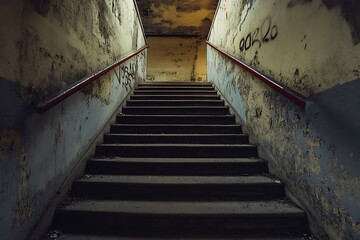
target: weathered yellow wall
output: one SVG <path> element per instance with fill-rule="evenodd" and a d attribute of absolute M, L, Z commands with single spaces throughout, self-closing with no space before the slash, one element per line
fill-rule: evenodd
<path fill-rule="evenodd" d="M 359 78 L 360 58 L 359 30 L 360 26 L 356 9 L 359 8 L 359 2 L 351 1 L 345 4 L 340 1 L 332 7 L 329 1 L 314 0 L 310 1 L 277 1 L 273 0 L 263 1 L 251 0 L 247 1 L 224 1 L 217 16 L 217 20 L 211 35 L 210 41 L 225 50 L 288 86 L 307 96 L 317 93 L 343 83 Z"/>
<path fill-rule="evenodd" d="M 203 1 L 192 0 L 137 0 L 141 13 L 142 19 L 144 24 L 145 32 L 150 35 L 186 35 L 207 36 L 214 14 L 218 1 L 219 0 L 201 0 Z"/>
<path fill-rule="evenodd" d="M 204 39 L 192 38 L 168 37 L 149 37 L 148 40 L 149 45 L 148 58 L 148 80 L 153 81 L 206 81 L 206 45 Z"/>
<path fill-rule="evenodd" d="M 142 53 L 95 82 L 83 91 L 75 94 L 43 115 L 36 114 L 36 107 L 40 100 L 77 81 L 144 46 L 145 40 L 133 0 L 90 1 L 48 0 L 15 0 L 13 1 L 0 1 L 0 153 L 0 239 L 15 240 L 27 239 L 28 234 L 32 231 L 52 198 L 73 168 L 84 155 L 120 104 L 138 81 L 144 81 L 146 76 L 146 52 Z"/>
<path fill-rule="evenodd" d="M 222 0 L 210 38 L 212 43 L 258 70 L 309 97 L 306 109 L 302 110 L 296 105 L 212 49 L 208 46 L 208 80 L 214 83 L 233 107 L 240 118 L 253 143 L 258 144 L 260 156 L 268 160 L 272 172 L 286 183 L 288 193 L 308 212 L 309 226 L 320 239 L 360 239 L 359 223 L 360 219 L 360 140 L 360 114 L 358 110 L 360 103 L 360 80 L 359 76 L 360 62 L 360 24 L 359 20 L 360 2 L 356 0 L 343 1 L 311 0 L 288 0 L 284 1 L 268 0 Z"/>

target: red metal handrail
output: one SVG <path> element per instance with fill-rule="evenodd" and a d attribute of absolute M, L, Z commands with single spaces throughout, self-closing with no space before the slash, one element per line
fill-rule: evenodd
<path fill-rule="evenodd" d="M 279 93 L 283 95 L 300 107 L 300 108 L 304 110 L 306 105 L 306 97 L 290 88 L 261 73 L 253 68 L 242 62 L 233 56 L 227 53 L 214 45 L 208 41 L 207 40 L 207 44 L 238 65 L 244 69 L 248 72 L 260 79 L 263 82 L 272 88 Z"/>
<path fill-rule="evenodd" d="M 113 69 L 117 67 L 133 57 L 139 54 L 149 47 L 146 44 L 145 46 L 139 49 L 135 52 L 121 59 L 92 75 L 85 78 L 79 81 L 79 82 L 60 93 L 54 97 L 44 102 L 39 104 L 37 111 L 39 113 L 43 113 L 47 111 L 53 107 L 69 97 L 75 93 L 79 91 L 88 85 Z"/>

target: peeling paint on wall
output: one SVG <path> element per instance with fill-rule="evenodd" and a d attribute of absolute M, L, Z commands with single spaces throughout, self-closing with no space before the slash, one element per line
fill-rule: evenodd
<path fill-rule="evenodd" d="M 323 4 L 330 10 L 334 8 L 339 7 L 341 10 L 343 16 L 349 25 L 350 29 L 351 27 L 353 41 L 354 45 L 356 45 L 360 43 L 360 19 L 359 15 L 360 9 L 360 3 L 359 1 L 347 0 L 322 0 Z"/>
<path fill-rule="evenodd" d="M 268 160 L 272 172 L 285 182 L 287 188 L 307 212 L 312 229 L 320 239 L 360 239 L 360 206 L 358 202 L 360 198 L 360 161 L 359 128 L 360 116 L 357 110 L 360 103 L 360 80 L 354 69 L 359 69 L 359 44 L 354 46 L 351 29 L 339 7 L 330 10 L 323 5 L 323 1 L 254 1 L 251 10 L 242 4 L 248 1 L 237 1 L 225 0 L 221 6 L 210 38 L 211 42 L 268 75 L 309 96 L 306 110 L 302 111 L 295 105 L 208 46 L 208 80 L 214 83 L 233 107 L 244 125 L 244 129 L 250 136 L 251 142 L 258 145 L 260 156 Z M 250 34 L 251 38 L 257 28 L 267 16 L 271 16 L 272 21 L 278 26 L 279 34 L 276 39 L 261 45 L 257 44 L 241 51 L 239 43 Z M 287 19 L 286 25 L 279 19 Z M 242 23 L 240 31 L 238 23 Z M 332 41 L 326 40 L 331 36 Z"/>
<path fill-rule="evenodd" d="M 330 10 L 321 0 L 303 1 L 255 1 L 228 1 L 221 5 L 215 22 L 210 41 L 241 60 L 299 92 L 306 96 L 315 94 L 340 84 L 356 79 L 356 69 L 360 69 L 360 44 L 353 45 L 353 31 L 339 4 L 333 4 Z M 358 1 L 346 0 L 341 4 L 354 6 L 353 10 L 358 9 Z M 292 80 L 296 77 L 296 81 Z"/>
<path fill-rule="evenodd" d="M 73 168 L 83 156 L 114 112 L 137 82 L 143 82 L 146 77 L 146 51 L 97 80 L 85 90 L 75 94 L 42 115 L 36 113 L 36 107 L 40 99 L 63 89 L 96 71 L 144 46 L 145 41 L 141 26 L 132 0 L 92 1 L 79 1 L 16 0 L 12 1 L 0 1 L 0 28 L 5 38 L 0 38 L 0 107 L 2 111 L 0 115 L 0 239 L 26 239 L 37 223 L 50 201 Z M 131 81 L 125 84 L 123 80 L 119 81 L 116 72 L 131 66 L 136 66 L 131 68 Z"/>

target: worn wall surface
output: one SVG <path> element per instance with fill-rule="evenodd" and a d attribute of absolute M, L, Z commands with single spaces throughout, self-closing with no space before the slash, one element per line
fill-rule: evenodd
<path fill-rule="evenodd" d="M 313 0 L 299 1 L 222 0 L 210 39 L 212 43 L 258 70 L 309 97 L 305 111 L 277 93 L 208 46 L 208 80 L 214 82 L 240 117 L 245 129 L 251 136 L 251 141 L 259 146 L 259 154 L 269 161 L 271 171 L 285 182 L 289 193 L 307 211 L 312 229 L 321 239 L 360 239 L 360 124 L 360 114 L 359 110 L 360 96 L 359 62 L 360 64 L 359 23 L 360 2 L 356 0 L 340 1 Z"/>
<path fill-rule="evenodd" d="M 15 0 L 13 1 L 0 1 L 0 87 L 0 234 L 0 239 L 16 239 L 23 240 L 33 229 L 50 200 L 54 196 L 68 174 L 84 154 L 136 82 L 144 80 L 146 75 L 146 51 L 95 82 L 84 90 L 72 96 L 46 113 L 41 115 L 36 113 L 36 106 L 40 100 L 90 74 L 103 68 L 109 63 L 121 58 L 146 44 L 133 0 L 85 1 L 71 1 Z"/>
<path fill-rule="evenodd" d="M 200 1 L 194 0 L 137 0 L 144 25 L 145 31 L 147 35 L 186 35 L 207 36 L 214 14 L 218 1 L 219 0 L 204 0 Z"/>
<path fill-rule="evenodd" d="M 148 40 L 149 45 L 148 58 L 148 75 L 147 79 L 150 81 L 206 81 L 206 46 L 205 39 L 199 38 L 169 37 L 149 37 Z"/>

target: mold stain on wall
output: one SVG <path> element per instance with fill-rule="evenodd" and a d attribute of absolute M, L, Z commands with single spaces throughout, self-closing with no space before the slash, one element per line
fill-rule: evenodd
<path fill-rule="evenodd" d="M 360 215 L 358 200 L 360 196 L 359 186 L 360 182 L 359 141 L 360 132 L 359 127 L 360 115 L 355 110 L 360 103 L 359 98 L 360 81 L 355 69 L 359 69 L 359 44 L 354 44 L 353 29 L 344 13 L 344 6 L 353 6 L 354 12 L 359 1 L 328 1 L 327 5 L 322 0 L 264 1 L 253 1 L 252 9 L 248 9 L 245 1 L 235 1 L 227 0 L 220 9 L 209 41 L 259 70 L 310 97 L 304 112 L 287 99 L 275 92 L 255 78 L 232 63 L 208 47 L 208 79 L 214 83 L 233 107 L 244 125 L 244 131 L 250 134 L 251 142 L 259 145 L 259 154 L 269 161 L 271 171 L 284 181 L 289 192 L 297 199 L 299 204 L 307 210 L 311 226 L 320 239 L 360 239 L 359 219 Z M 278 35 L 273 41 L 251 44 L 257 28 L 269 15 L 278 28 Z M 248 45 L 238 43 L 248 38 Z M 238 23 L 242 23 L 240 33 Z M 288 22 L 279 21 L 286 18 Z M 303 18 L 305 12 L 309 14 Z"/>
<path fill-rule="evenodd" d="M 26 239 L 35 226 L 51 199 L 56 193 L 66 177 L 88 149 L 106 123 L 136 83 L 145 79 L 146 51 L 139 57 L 127 62 L 124 66 L 136 63 L 130 74 L 131 82 L 124 84 L 118 80 L 114 71 L 97 80 L 84 91 L 73 95 L 43 115 L 36 114 L 36 107 L 42 97 L 46 97 L 66 88 L 72 84 L 145 45 L 142 30 L 132 0 L 94 1 L 79 1 L 16 0 L 12 1 L 0 1 L 0 28 L 7 33 L 5 38 L 0 38 L 0 105 L 4 111 L 0 115 L 0 210 L 0 239 Z M 125 21 L 133 24 L 122 25 Z M 127 36 L 137 36 L 132 38 Z"/>
<path fill-rule="evenodd" d="M 182 1 L 178 0 L 173 0 L 169 1 L 165 0 L 137 0 L 144 25 L 145 30 L 147 34 L 158 34 L 156 35 L 167 34 L 196 35 L 201 35 L 206 36 L 210 26 L 209 22 L 211 22 L 218 2 L 218 0 L 205 0 L 203 1 L 187 0 Z"/>

